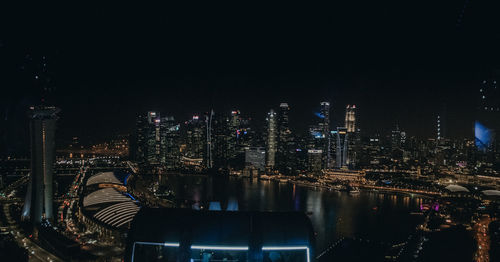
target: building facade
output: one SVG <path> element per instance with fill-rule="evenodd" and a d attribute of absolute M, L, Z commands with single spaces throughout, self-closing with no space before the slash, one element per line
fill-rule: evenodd
<path fill-rule="evenodd" d="M 24 207 L 23 206 L 22 216 L 25 220 L 29 219 L 35 224 L 39 224 L 44 220 L 53 220 L 53 175 L 54 171 L 53 166 L 55 159 L 55 132 L 56 128 L 57 114 L 60 110 L 58 108 L 45 106 L 39 106 L 37 107 L 31 107 L 29 113 L 30 123 L 31 157 L 31 174 Z"/>

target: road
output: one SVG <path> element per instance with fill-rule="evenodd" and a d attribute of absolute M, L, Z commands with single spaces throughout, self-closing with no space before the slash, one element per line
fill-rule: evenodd
<path fill-rule="evenodd" d="M 475 261 L 480 262 L 489 262 L 490 239 L 488 234 L 488 230 L 489 224 L 493 221 L 489 216 L 485 215 L 479 219 L 477 223 L 474 227 L 474 235 L 478 245 L 477 250 L 475 256 Z"/>
<path fill-rule="evenodd" d="M 58 262 L 62 260 L 57 257 L 49 252 L 42 248 L 33 241 L 22 234 L 20 229 L 16 223 L 12 218 L 10 214 L 10 203 L 8 202 L 6 203 L 2 203 L 2 212 L 3 212 L 8 224 L 7 227 L 9 232 L 13 235 L 15 240 L 20 247 L 23 247 L 28 250 L 30 257 L 29 261 L 37 261 L 35 262 L 41 261 Z"/>

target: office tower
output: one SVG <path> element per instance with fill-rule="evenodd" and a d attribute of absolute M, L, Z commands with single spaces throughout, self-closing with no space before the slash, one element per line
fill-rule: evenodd
<path fill-rule="evenodd" d="M 320 175 L 322 169 L 322 165 L 323 151 L 320 149 L 310 149 L 307 151 L 308 159 L 308 170 L 314 174 L 315 175 Z"/>
<path fill-rule="evenodd" d="M 357 128 L 356 117 L 356 105 L 347 105 L 345 115 L 345 126 L 349 135 L 348 153 L 349 165 L 352 169 L 356 167 L 358 157 L 358 153 L 360 149 L 361 139 L 359 129 Z"/>
<path fill-rule="evenodd" d="M 227 168 L 228 164 L 228 147 L 229 137 L 228 130 L 229 118 L 224 114 L 214 113 L 212 117 L 212 134 L 211 139 L 213 158 L 213 166 L 216 168 Z"/>
<path fill-rule="evenodd" d="M 262 171 L 265 169 L 266 163 L 266 152 L 264 148 L 260 147 L 250 147 L 246 149 L 245 154 L 245 166 L 249 166 L 257 168 L 257 169 Z"/>
<path fill-rule="evenodd" d="M 236 158 L 239 136 L 239 131 L 241 119 L 240 112 L 239 110 L 232 110 L 230 116 L 228 126 L 228 144 L 227 142 L 228 150 L 227 148 L 229 158 L 232 159 Z"/>
<path fill-rule="evenodd" d="M 331 160 L 331 151 L 330 144 L 331 146 L 330 123 L 330 103 L 328 102 L 321 102 L 320 105 L 320 114 L 321 122 L 319 123 L 319 127 L 321 131 L 322 137 L 322 144 L 323 159 L 322 163 L 324 168 L 330 168 Z"/>
<path fill-rule="evenodd" d="M 141 115 L 137 118 L 136 129 L 136 138 L 134 159 L 140 163 L 151 165 L 161 164 L 162 162 L 161 149 L 162 151 L 161 136 L 161 119 L 159 113 L 150 111 L 145 115 Z"/>
<path fill-rule="evenodd" d="M 347 132 L 349 133 L 353 133 L 356 132 L 356 119 L 355 114 L 356 106 L 354 105 L 347 105 L 346 109 L 345 120 L 345 127 L 347 128 Z"/>
<path fill-rule="evenodd" d="M 160 114 L 156 112 L 148 112 L 147 124 L 147 128 L 146 134 L 147 138 L 146 142 L 147 146 L 146 155 L 146 161 L 150 164 L 160 164 L 161 144 L 161 138 L 160 125 L 161 121 Z"/>
<path fill-rule="evenodd" d="M 200 159 L 204 160 L 206 153 L 206 132 L 205 121 L 198 115 L 194 115 L 191 120 L 189 120 L 186 124 L 185 136 L 186 140 L 186 149 L 183 156 L 193 159 Z"/>
<path fill-rule="evenodd" d="M 347 151 L 348 151 L 348 137 L 347 128 L 343 127 L 337 127 L 337 133 L 336 131 L 337 136 L 336 147 L 336 167 L 339 168 L 345 168 L 347 167 L 349 163 Z"/>
<path fill-rule="evenodd" d="M 401 149 L 402 145 L 402 131 L 400 130 L 398 125 L 396 125 L 395 129 L 391 131 L 391 146 L 392 150 Z"/>
<path fill-rule="evenodd" d="M 278 114 L 277 129 L 278 138 L 276 160 L 276 165 L 281 172 L 285 173 L 289 173 L 291 168 L 291 153 L 290 153 L 292 142 L 291 131 L 289 125 L 289 113 L 290 109 L 287 103 L 280 103 L 280 109 Z"/>
<path fill-rule="evenodd" d="M 277 150 L 277 118 L 276 114 L 272 108 L 268 114 L 267 119 L 268 126 L 267 129 L 267 147 L 266 151 L 267 153 L 266 166 L 270 168 L 274 168 L 275 166 L 275 158 Z"/>
<path fill-rule="evenodd" d="M 321 105 L 320 112 L 322 117 L 322 121 L 320 124 L 321 128 L 322 126 L 323 133 L 325 136 L 326 138 L 326 134 L 330 133 L 330 103 L 328 102 L 321 102 L 320 105 Z"/>
<path fill-rule="evenodd" d="M 31 158 L 31 174 L 25 203 L 22 214 L 23 219 L 30 219 L 34 224 L 38 224 L 45 220 L 52 220 L 53 216 L 53 164 L 55 160 L 55 136 L 56 122 L 58 118 L 56 114 L 60 111 L 58 108 L 46 106 L 39 106 L 35 107 L 31 107 L 29 112 L 30 122 Z"/>
<path fill-rule="evenodd" d="M 162 117 L 160 123 L 160 131 L 161 155 L 160 162 L 164 165 L 167 170 L 174 170 L 179 168 L 180 164 L 180 125 L 174 121 L 174 117 L 170 116 Z"/>

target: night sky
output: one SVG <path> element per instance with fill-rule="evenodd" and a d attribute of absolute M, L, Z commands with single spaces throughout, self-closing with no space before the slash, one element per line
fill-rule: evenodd
<path fill-rule="evenodd" d="M 479 83 L 500 67 L 500 18 L 492 1 L 339 1 L 330 5 L 254 5 L 249 2 L 235 4 L 177 6 L 169 5 L 129 5 L 122 3 L 92 5 L 87 3 L 32 6 L 2 7 L 2 28 L 5 33 L 0 36 L 0 68 L 2 135 L 4 149 L 19 140 L 28 139 L 21 130 L 26 126 L 25 109 L 40 100 L 40 84 L 32 80 L 29 72 L 45 55 L 50 77 L 50 86 L 56 88 L 51 94 L 51 102 L 62 109 L 58 135 L 62 139 L 77 136 L 98 141 L 133 131 L 135 115 L 148 110 L 157 110 L 183 121 L 196 112 L 240 109 L 244 114 L 262 122 L 268 109 L 279 107 L 279 102 L 288 102 L 291 107 L 290 125 L 297 130 L 303 130 L 314 121 L 314 113 L 321 101 L 327 100 L 333 103 L 333 125 L 341 125 L 346 104 L 356 104 L 361 128 L 367 132 L 387 132 L 397 124 L 411 135 L 433 137 L 435 116 L 445 105 L 448 113 L 448 132 L 450 137 L 472 137 L 472 122 Z"/>

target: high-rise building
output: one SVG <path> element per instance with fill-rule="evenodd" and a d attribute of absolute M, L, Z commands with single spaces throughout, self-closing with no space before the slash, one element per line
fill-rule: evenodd
<path fill-rule="evenodd" d="M 232 110 L 230 116 L 228 126 L 228 138 L 229 138 L 227 146 L 228 146 L 228 156 L 231 160 L 232 159 L 236 158 L 239 136 L 239 131 L 241 119 L 240 112 L 239 110 Z"/>
<path fill-rule="evenodd" d="M 278 115 L 277 127 L 278 141 L 277 148 L 276 165 L 280 172 L 287 173 L 291 172 L 291 147 L 293 142 L 292 137 L 291 131 L 289 125 L 289 114 L 290 108 L 287 103 L 280 103 L 280 109 Z"/>
<path fill-rule="evenodd" d="M 194 115 L 193 118 L 186 123 L 186 131 L 185 135 L 186 141 L 186 149 L 183 156 L 194 159 L 205 159 L 206 151 L 206 130 L 205 121 L 198 115 Z"/>
<path fill-rule="evenodd" d="M 161 146 L 160 157 L 160 163 L 164 165 L 167 170 L 174 170 L 179 168 L 180 164 L 180 125 L 174 121 L 174 117 L 170 116 L 160 118 L 160 142 Z"/>
<path fill-rule="evenodd" d="M 392 150 L 398 150 L 402 148 L 403 142 L 403 137 L 406 138 L 406 133 L 400 130 L 398 125 L 396 125 L 395 129 L 391 131 L 391 146 Z"/>
<path fill-rule="evenodd" d="M 52 220 L 53 216 L 53 166 L 55 159 L 55 132 L 56 128 L 57 114 L 60 110 L 58 108 L 46 106 L 38 106 L 36 107 L 31 107 L 29 114 L 30 120 L 31 154 L 31 175 L 25 202 L 22 213 L 23 219 L 30 219 L 34 224 L 38 224 L 45 220 Z"/>
<path fill-rule="evenodd" d="M 354 105 L 347 105 L 346 109 L 345 120 L 345 127 L 347 128 L 347 132 L 349 133 L 353 133 L 356 132 L 356 119 L 355 114 L 356 106 Z"/>
<path fill-rule="evenodd" d="M 266 163 L 266 152 L 264 148 L 258 147 L 250 147 L 246 149 L 245 154 L 245 164 L 246 166 L 250 166 L 262 171 L 265 169 Z"/>
<path fill-rule="evenodd" d="M 320 149 L 310 149 L 307 151 L 308 159 L 308 170 L 314 174 L 314 175 L 318 175 L 321 173 L 322 165 L 322 161 L 323 151 Z"/>
<path fill-rule="evenodd" d="M 137 118 L 136 129 L 136 139 L 134 156 L 135 160 L 140 163 L 152 165 L 161 164 L 162 160 L 161 151 L 162 147 L 161 140 L 161 122 L 160 113 L 151 111 L 145 115 L 141 115 Z"/>
<path fill-rule="evenodd" d="M 140 115 L 137 119 L 135 136 L 133 136 L 130 151 L 132 159 L 142 164 L 155 166 L 164 166 L 166 169 L 171 170 L 177 169 L 180 165 L 180 125 L 174 121 L 173 116 L 161 117 L 159 112 L 150 111 L 145 114 Z"/>
<path fill-rule="evenodd" d="M 347 167 L 349 163 L 348 156 L 348 137 L 347 128 L 343 127 L 337 127 L 337 131 L 336 133 L 337 137 L 336 146 L 336 167 L 339 168 L 343 168 Z"/>
<path fill-rule="evenodd" d="M 266 161 L 266 166 L 270 168 L 274 168 L 275 166 L 275 160 L 277 149 L 277 118 L 276 114 L 272 108 L 268 114 L 267 119 L 268 126 L 267 129 L 267 146 L 266 150 L 267 154 Z"/>
<path fill-rule="evenodd" d="M 228 127 L 229 121 L 228 117 L 224 114 L 214 113 L 212 117 L 211 130 L 211 139 L 213 158 L 213 166 L 216 168 L 227 168 L 228 164 L 228 144 L 229 140 Z"/>
<path fill-rule="evenodd" d="M 328 102 L 321 102 L 320 105 L 321 105 L 320 112 L 322 117 L 322 122 L 320 122 L 320 126 L 322 127 L 323 133 L 325 136 L 326 138 L 326 134 L 330 133 L 330 103 Z"/>
<path fill-rule="evenodd" d="M 348 148 L 348 153 L 349 165 L 351 168 L 355 168 L 357 164 L 359 150 L 360 150 L 361 139 L 360 135 L 359 128 L 357 128 L 356 115 L 356 105 L 347 105 L 345 115 L 345 126 L 349 135 Z"/>
<path fill-rule="evenodd" d="M 323 155 L 322 159 L 323 159 L 322 163 L 324 168 L 330 168 L 331 162 L 331 150 L 330 146 L 331 146 L 330 123 L 330 102 L 320 102 L 320 115 L 321 120 L 319 124 L 319 127 L 321 131 L 322 137 L 322 151 Z"/>

